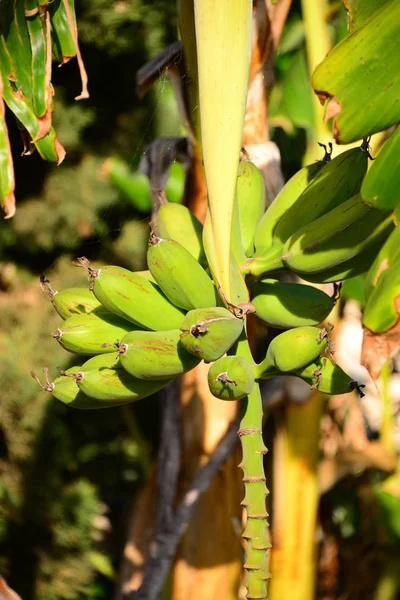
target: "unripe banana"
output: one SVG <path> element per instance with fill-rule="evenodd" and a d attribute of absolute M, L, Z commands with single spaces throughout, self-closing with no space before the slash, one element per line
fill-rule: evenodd
<path fill-rule="evenodd" d="M 215 286 L 203 268 L 190 253 L 179 243 L 169 239 L 161 239 L 151 234 L 147 255 L 148 267 L 155 280 L 169 300 L 177 307 L 188 310 L 215 306 L 217 297 Z"/>
<path fill-rule="evenodd" d="M 364 252 L 350 259 L 331 268 L 315 273 L 301 273 L 302 279 L 314 283 L 324 283 L 337 282 L 352 278 L 367 272 L 373 263 L 375 258 L 390 231 L 384 230 L 375 243 L 367 248 Z"/>
<path fill-rule="evenodd" d="M 320 217 L 331 211 L 355 195 L 359 193 L 368 165 L 368 148 L 365 141 L 360 148 L 353 148 L 337 156 L 321 171 L 315 177 L 298 199 L 285 213 L 280 220 L 274 232 L 276 243 L 285 244 L 288 238 Z"/>
<path fill-rule="evenodd" d="M 223 400 L 238 400 L 250 394 L 254 386 L 255 381 L 252 366 L 246 358 L 241 356 L 226 356 L 218 360 L 211 365 L 208 374 L 208 382 L 211 393 L 216 397 Z"/>
<path fill-rule="evenodd" d="M 114 314 L 104 310 L 103 312 L 86 314 L 74 315 L 65 320 L 60 327 L 50 335 L 57 340 L 61 346 L 67 350 L 78 354 L 93 355 L 104 353 L 115 352 L 114 342 L 120 339 L 128 332 L 135 328 L 131 323 L 121 318 Z"/>
<path fill-rule="evenodd" d="M 194 368 L 201 360 L 187 352 L 180 342 L 181 330 L 173 330 L 162 332 L 134 331 L 125 335 L 118 346 L 121 365 L 132 375 L 138 378 L 154 380 L 175 377 Z"/>
<path fill-rule="evenodd" d="M 375 286 L 370 294 L 363 312 L 363 325 L 371 331 L 375 333 L 381 333 L 387 331 L 396 325 L 399 319 L 400 311 L 400 247 L 397 245 L 396 252 L 388 253 L 385 260 L 381 264 L 382 269 L 380 273 Z"/>
<path fill-rule="evenodd" d="M 328 330 L 309 326 L 291 329 L 276 336 L 269 345 L 265 359 L 260 364 L 256 366 L 254 370 L 256 378 L 268 378 L 281 372 L 286 373 L 299 370 L 305 367 L 316 360 L 324 351 L 332 351 L 331 343 L 328 337 Z"/>
<path fill-rule="evenodd" d="M 48 369 L 43 369 L 46 375 L 46 384 L 42 385 L 35 373 L 31 373 L 32 377 L 36 380 L 44 391 L 52 393 L 55 398 L 73 408 L 82 409 L 92 409 L 105 408 L 118 405 L 114 402 L 101 402 L 87 396 L 80 390 L 74 377 L 80 370 L 81 366 L 75 366 L 61 372 L 62 374 L 53 381 L 55 382 L 50 382 L 48 376 Z"/>
<path fill-rule="evenodd" d="M 256 316 L 263 322 L 272 327 L 286 329 L 303 326 L 316 325 L 320 323 L 328 316 L 335 304 L 335 300 L 322 291 L 314 287 L 297 283 L 282 282 L 272 279 L 264 279 L 259 282 L 250 285 L 251 293 L 251 302 L 256 310 Z"/>
<path fill-rule="evenodd" d="M 357 384 L 353 381 L 351 377 L 345 373 L 341 367 L 328 358 L 322 358 L 317 360 L 303 369 L 293 372 L 293 374 L 310 384 L 312 388 L 318 390 L 319 392 L 331 395 L 337 395 L 347 393 L 357 388 Z"/>
<path fill-rule="evenodd" d="M 118 403 L 129 402 L 141 399 L 153 394 L 167 385 L 173 379 L 145 381 L 132 376 L 123 368 L 118 358 L 114 353 L 95 356 L 82 365 L 77 373 L 73 375 L 77 382 L 79 389 L 85 394 L 102 402 L 113 402 Z"/>
<path fill-rule="evenodd" d="M 372 208 L 363 201 L 360 195 L 351 198 L 321 217 L 299 230 L 287 240 L 282 252 L 282 259 L 286 267 L 297 273 L 316 273 L 336 266 L 363 253 L 370 246 L 374 244 L 384 231 L 390 231 L 393 227 L 393 217 L 384 212 Z"/>
<path fill-rule="evenodd" d="M 88 259 L 80 258 L 78 263 L 88 270 L 91 286 L 96 297 L 108 310 L 133 323 L 144 329 L 161 331 L 179 328 L 184 316 L 180 310 L 169 302 L 158 286 L 147 279 L 126 269 L 116 266 L 106 266 L 99 269 L 91 269 Z"/>
<path fill-rule="evenodd" d="M 389 236 L 385 239 L 385 243 L 381 247 L 377 253 L 375 259 L 371 265 L 365 280 L 365 296 L 367 301 L 377 285 L 381 276 L 394 262 L 399 260 L 398 257 L 400 253 L 400 227 L 398 224 Z"/>
<path fill-rule="evenodd" d="M 156 284 L 156 282 L 149 270 L 143 270 L 141 271 L 135 271 L 135 274 L 140 276 Z"/>
<path fill-rule="evenodd" d="M 158 235 L 162 238 L 167 239 L 171 239 L 181 244 L 197 261 L 206 266 L 207 262 L 205 256 L 202 241 L 203 226 L 200 222 L 191 212 L 186 206 L 179 204 L 166 202 L 161 205 L 157 217 L 157 225 Z"/>
<path fill-rule="evenodd" d="M 238 318 L 226 309 L 222 307 L 217 307 L 213 308 L 193 310 L 188 312 L 181 325 L 181 342 L 186 351 L 208 362 L 213 362 L 222 356 L 229 350 L 240 335 L 243 329 L 243 319 Z"/>
<path fill-rule="evenodd" d="M 239 219 L 242 245 L 246 256 L 252 256 L 254 252 L 254 237 L 257 226 L 263 216 L 265 208 L 265 184 L 263 176 L 260 170 L 250 161 L 246 160 L 242 160 L 239 164 L 239 174 L 237 180 L 237 187 L 236 191 L 237 197 L 237 206 L 239 214 Z"/>
<path fill-rule="evenodd" d="M 59 291 L 54 291 L 50 285 L 50 281 L 42 276 L 40 281 L 43 291 L 47 294 L 58 313 L 63 319 L 67 319 L 73 315 L 78 314 L 87 314 L 92 312 L 93 310 L 102 308 L 101 304 L 92 292 L 86 288 L 70 288 Z"/>
<path fill-rule="evenodd" d="M 400 127 L 397 128 L 385 143 L 368 172 L 363 182 L 361 190 L 361 194 L 364 200 L 376 208 L 383 210 L 389 210 L 393 209 L 400 204 L 399 199 L 398 192 L 400 184 L 400 172 L 398 166 L 398 158 L 400 150 Z"/>
<path fill-rule="evenodd" d="M 269 252 L 276 240 L 274 240 L 274 232 L 281 218 L 298 199 L 317 174 L 330 160 L 330 154 L 326 152 L 325 157 L 321 160 L 315 163 L 302 168 L 287 182 L 267 209 L 257 227 L 254 237 L 255 252 L 256 256 L 260 256 L 267 252 Z"/>

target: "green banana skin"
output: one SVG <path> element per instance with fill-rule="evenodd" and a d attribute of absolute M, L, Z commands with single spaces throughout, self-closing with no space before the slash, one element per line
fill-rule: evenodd
<path fill-rule="evenodd" d="M 86 288 L 70 288 L 59 291 L 53 291 L 50 286 L 46 287 L 46 291 L 50 298 L 54 307 L 58 313 L 63 319 L 67 319 L 72 316 L 78 314 L 89 314 L 95 310 L 103 308 L 101 304 L 90 290 Z"/>
<path fill-rule="evenodd" d="M 214 307 L 216 308 L 192 310 L 188 312 L 184 320 L 181 325 L 181 343 L 185 350 L 190 353 L 206 362 L 212 362 L 218 359 L 228 351 L 239 337 L 243 329 L 244 323 L 242 319 L 236 317 L 226 309 L 222 307 Z"/>
<path fill-rule="evenodd" d="M 335 304 L 335 300 L 322 291 L 314 287 L 297 283 L 282 282 L 272 279 L 264 279 L 259 282 L 249 285 L 251 290 L 251 302 L 256 310 L 256 316 L 263 322 L 271 327 L 286 329 L 297 327 L 315 325 L 319 324 L 329 315 Z"/>
<path fill-rule="evenodd" d="M 179 243 L 202 265 L 206 267 L 207 263 L 204 251 L 202 240 L 203 227 L 199 220 L 196 218 L 186 206 L 179 204 L 166 202 L 161 205 L 157 217 L 157 228 L 159 237 L 166 239 L 171 239 Z"/>
<path fill-rule="evenodd" d="M 90 359 L 80 367 L 79 372 L 75 375 L 79 389 L 88 396 L 102 402 L 111 402 L 120 403 L 136 401 L 151 395 L 165 387 L 172 379 L 146 381 L 132 376 L 123 368 L 117 355 L 105 354 L 96 356 Z"/>
<path fill-rule="evenodd" d="M 373 292 L 378 282 L 380 277 L 391 264 L 399 261 L 400 249 L 400 227 L 398 224 L 389 236 L 389 237 L 386 236 L 385 241 L 377 253 L 375 259 L 371 265 L 365 281 L 365 296 L 367 300 Z"/>
<path fill-rule="evenodd" d="M 270 251 L 276 241 L 274 238 L 274 232 L 281 218 L 297 200 L 320 170 L 326 165 L 328 161 L 322 160 L 302 168 L 287 182 L 269 206 L 260 221 L 255 232 L 254 238 L 255 256 L 261 256 Z"/>
<path fill-rule="evenodd" d="M 352 278 L 367 272 L 373 263 L 376 256 L 385 240 L 390 233 L 391 228 L 390 225 L 386 231 L 385 229 L 378 238 L 376 243 L 367 248 L 364 252 L 332 268 L 316 273 L 297 273 L 301 278 L 312 283 L 326 283 L 337 282 Z"/>
<path fill-rule="evenodd" d="M 270 370 L 270 373 L 262 377 L 266 379 L 276 376 L 294 376 L 300 378 L 311 386 L 311 389 L 317 390 L 321 393 L 332 395 L 338 395 L 348 393 L 360 387 L 342 368 L 329 358 L 324 357 L 318 359 L 301 369 L 290 372 L 283 372 Z"/>
<path fill-rule="evenodd" d="M 243 160 L 239 164 L 239 174 L 237 180 L 237 205 L 238 209 L 241 234 L 241 239 L 244 252 L 247 257 L 252 256 L 254 252 L 254 237 L 257 226 L 263 216 L 265 209 L 266 194 L 264 178 L 260 170 L 251 161 Z"/>
<path fill-rule="evenodd" d="M 316 273 L 336 266 L 362 253 L 379 238 L 383 231 L 387 230 L 393 219 L 392 215 L 373 209 L 362 200 L 361 195 L 356 195 L 331 211 L 299 230 L 287 240 L 282 252 L 282 259 L 285 265 L 293 271 L 301 273 Z"/>
<path fill-rule="evenodd" d="M 268 378 L 279 372 L 287 373 L 301 369 L 305 367 L 317 359 L 324 351 L 329 350 L 328 339 L 328 332 L 324 329 L 320 329 L 317 327 L 308 326 L 306 327 L 300 327 L 283 332 L 274 338 L 269 345 L 265 359 L 255 367 L 255 378 Z"/>
<path fill-rule="evenodd" d="M 119 345 L 119 353 L 120 363 L 126 371 L 137 378 L 154 380 L 175 377 L 191 370 L 198 365 L 201 359 L 192 355 L 185 350 L 180 341 L 181 330 L 174 330 L 163 332 L 156 332 L 136 331 L 126 334 Z"/>
<path fill-rule="evenodd" d="M 245 357 L 239 356 L 226 356 L 218 360 L 212 364 L 208 372 L 208 382 L 211 393 L 216 397 L 222 400 L 238 400 L 246 396 L 252 392 L 255 382 L 252 365 Z"/>
<path fill-rule="evenodd" d="M 107 311 L 98 313 L 82 314 L 74 315 L 65 320 L 58 329 L 51 334 L 53 338 L 57 339 L 61 346 L 67 350 L 74 353 L 88 355 L 94 355 L 103 353 L 116 352 L 114 342 L 121 339 L 127 332 L 131 331 L 135 327 L 131 323 Z"/>
<path fill-rule="evenodd" d="M 338 395 L 348 393 L 356 387 L 354 382 L 350 376 L 345 373 L 341 367 L 328 358 L 322 358 L 307 366 L 303 369 L 292 373 L 294 375 L 302 379 L 311 385 L 312 389 L 315 389 L 322 393 L 330 395 Z"/>
<path fill-rule="evenodd" d="M 397 191 L 400 186 L 400 172 L 398 166 L 398 158 L 400 151 L 400 129 L 398 126 L 386 142 L 376 158 L 364 179 L 361 190 L 361 194 L 364 200 L 376 208 L 383 210 L 389 210 L 394 209 L 399 204 L 399 200 Z"/>
<path fill-rule="evenodd" d="M 399 318 L 400 308 L 400 229 L 398 226 L 387 241 L 378 255 L 378 262 L 374 263 L 373 268 L 374 278 L 366 283 L 373 289 L 369 292 L 368 299 L 363 314 L 363 325 L 371 331 L 375 333 L 381 333 L 389 330 L 396 324 Z"/>
<path fill-rule="evenodd" d="M 67 370 L 66 370 L 64 374 L 55 379 L 50 390 L 55 398 L 73 408 L 80 409 L 95 409 L 113 407 L 119 404 L 115 402 L 101 402 L 85 395 L 79 388 L 75 379 L 69 375 L 78 373 L 81 367 L 75 366 Z"/>
<path fill-rule="evenodd" d="M 88 270 L 92 289 L 97 299 L 110 311 L 144 329 L 161 331 L 179 328 L 184 315 L 177 307 L 173 306 L 161 291 L 159 287 L 144 277 L 118 266 L 106 266 L 100 269 L 92 269 L 86 258 L 79 258 L 78 262 Z"/>
<path fill-rule="evenodd" d="M 273 234 L 277 244 L 284 244 L 294 234 L 301 229 L 309 226 L 309 224 L 338 207 L 345 201 L 359 193 L 368 165 L 368 152 L 363 142 L 362 148 L 353 148 L 341 154 L 332 160 L 323 170 L 319 172 L 295 203 L 287 210 L 280 220 Z"/>
<path fill-rule="evenodd" d="M 176 306 L 185 310 L 215 306 L 217 301 L 216 289 L 212 281 L 204 269 L 182 245 L 172 240 L 159 238 L 151 234 L 147 255 L 147 259 L 149 270 L 166 297 Z"/>

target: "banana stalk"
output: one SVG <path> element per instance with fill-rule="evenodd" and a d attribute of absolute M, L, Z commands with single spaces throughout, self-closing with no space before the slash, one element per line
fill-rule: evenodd
<path fill-rule="evenodd" d="M 225 297 L 230 301 L 232 297 L 230 282 L 230 253 L 232 218 L 246 102 L 251 50 L 252 0 L 194 0 L 198 68 L 201 133 L 204 166 L 208 192 L 208 200 L 211 217 L 211 227 L 214 250 L 215 268 L 213 274 Z"/>
<path fill-rule="evenodd" d="M 244 567 L 247 571 L 247 577 L 245 583 L 247 590 L 247 599 L 267 600 L 267 582 L 270 577 L 267 561 L 267 551 L 271 546 L 268 535 L 268 513 L 266 509 L 266 497 L 269 493 L 267 488 L 263 462 L 263 458 L 267 451 L 262 438 L 262 423 L 263 411 L 259 384 L 256 382 L 251 393 L 240 401 L 240 409 L 241 419 L 238 433 L 242 448 L 242 460 L 240 466 L 243 471 L 243 480 L 245 488 L 245 496 L 242 503 L 246 511 L 246 526 L 242 537 L 247 540 L 246 557 Z M 246 336 L 243 334 L 237 346 L 237 355 L 246 357 L 250 362 L 254 362 Z"/>

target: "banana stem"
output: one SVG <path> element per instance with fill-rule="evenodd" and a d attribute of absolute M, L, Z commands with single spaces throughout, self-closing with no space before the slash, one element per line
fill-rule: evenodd
<path fill-rule="evenodd" d="M 245 507 L 247 520 L 245 529 L 242 535 L 247 542 L 246 560 L 244 566 L 247 572 L 247 578 L 246 583 L 248 600 L 252 599 L 267 600 L 267 582 L 270 576 L 267 564 L 267 551 L 271 546 L 268 535 L 268 514 L 266 508 L 266 497 L 269 493 L 267 488 L 263 462 L 263 458 L 267 451 L 263 441 L 262 432 L 262 419 L 263 415 L 260 389 L 258 383 L 255 383 L 252 393 L 241 401 L 240 412 L 241 419 L 238 433 L 242 448 L 242 460 L 240 466 L 243 471 L 243 480 L 245 488 L 245 496 L 241 504 Z M 236 353 L 253 361 L 246 336 L 243 334 L 238 344 Z"/>

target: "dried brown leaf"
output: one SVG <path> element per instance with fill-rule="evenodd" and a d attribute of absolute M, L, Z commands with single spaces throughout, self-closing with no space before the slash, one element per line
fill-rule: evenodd
<path fill-rule="evenodd" d="M 388 358 L 400 347 L 400 318 L 395 325 L 387 331 L 380 333 L 375 333 L 364 326 L 364 331 L 361 360 L 362 365 L 366 367 L 374 381 L 378 379 L 383 365 Z"/>

